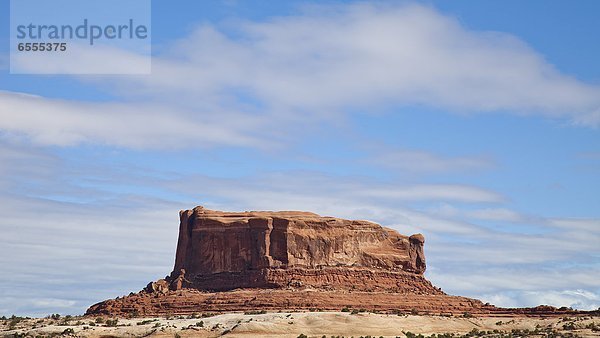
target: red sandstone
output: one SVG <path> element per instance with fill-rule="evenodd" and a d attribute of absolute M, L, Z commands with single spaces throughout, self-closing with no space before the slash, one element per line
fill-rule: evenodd
<path fill-rule="evenodd" d="M 408 313 L 493 315 L 506 314 L 554 315 L 574 313 L 568 309 L 559 310 L 552 307 L 540 307 L 529 309 L 501 309 L 474 299 L 447 295 L 424 278 L 426 266 L 423 235 L 404 236 L 393 230 L 368 221 L 354 221 L 295 211 L 269 212 L 220 212 L 197 207 L 192 210 L 181 211 L 179 233 L 174 270 L 164 279 L 149 283 L 145 289 L 136 294 L 95 304 L 87 310 L 87 314 L 124 315 L 137 314 L 147 316 L 174 314 L 188 314 L 207 311 L 288 310 L 308 309 L 339 310 L 344 307 Z"/>

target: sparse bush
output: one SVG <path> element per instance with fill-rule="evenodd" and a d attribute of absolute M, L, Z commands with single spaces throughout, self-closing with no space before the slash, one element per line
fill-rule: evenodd
<path fill-rule="evenodd" d="M 247 315 L 254 315 L 261 314 L 265 314 L 268 312 L 265 310 L 251 310 L 249 311 L 245 311 L 244 314 Z"/>
<path fill-rule="evenodd" d="M 591 323 L 587 325 L 586 324 L 586 328 L 591 330 L 595 332 L 596 332 L 600 331 L 600 325 L 596 325 L 595 323 Z"/>
<path fill-rule="evenodd" d="M 198 322 L 195 324 L 197 327 L 204 327 L 204 322 L 202 321 Z"/>
<path fill-rule="evenodd" d="M 106 320 L 106 326 L 111 327 L 116 327 L 118 323 L 118 318 L 113 318 L 115 319 L 110 319 Z"/>
<path fill-rule="evenodd" d="M 71 335 L 75 334 L 75 332 L 72 328 L 68 328 L 64 330 L 61 334 L 62 335 Z"/>
<path fill-rule="evenodd" d="M 12 315 L 9 320 L 8 326 L 9 330 L 11 330 L 15 329 L 18 323 L 25 319 L 25 318 Z"/>

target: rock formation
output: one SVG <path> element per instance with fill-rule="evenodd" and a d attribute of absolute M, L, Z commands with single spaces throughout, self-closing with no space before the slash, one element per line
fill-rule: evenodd
<path fill-rule="evenodd" d="M 288 211 L 276 212 L 223 212 L 197 207 L 192 210 L 181 211 L 179 232 L 174 269 L 166 278 L 150 283 L 139 293 L 99 303 L 89 308 L 87 314 L 125 315 L 134 313 L 144 315 L 187 314 L 205 311 L 214 311 L 319 309 L 340 310 L 343 306 L 384 311 L 459 314 L 467 312 L 475 314 L 505 313 L 500 309 L 473 299 L 447 295 L 424 278 L 426 266 L 423 235 L 404 236 L 395 231 L 367 221 L 352 221 L 305 212 Z"/>
<path fill-rule="evenodd" d="M 240 288 L 282 288 L 290 286 L 300 286 L 322 288 L 357 288 L 365 290 L 380 288 L 397 290 L 405 288 L 418 289 L 428 292 L 435 292 L 434 288 L 421 277 L 426 267 L 423 249 L 424 237 L 419 234 L 408 237 L 369 221 L 353 221 L 321 216 L 306 212 L 225 212 L 209 210 L 202 207 L 197 207 L 192 210 L 181 211 L 179 234 L 174 270 L 167 279 L 171 290 L 186 288 L 219 291 Z M 369 283 L 369 279 L 376 279 L 378 283 Z"/>

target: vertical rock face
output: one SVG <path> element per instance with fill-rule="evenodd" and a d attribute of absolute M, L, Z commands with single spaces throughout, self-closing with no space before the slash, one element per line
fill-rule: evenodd
<path fill-rule="evenodd" d="M 405 277 L 400 278 L 393 273 L 422 275 L 426 268 L 423 249 L 424 237 L 419 234 L 408 237 L 374 223 L 366 221 L 353 221 L 329 217 L 323 217 L 309 212 L 223 212 L 197 207 L 192 210 L 181 211 L 178 243 L 174 268 L 170 278 L 172 288 L 192 287 L 202 289 L 229 289 L 241 287 L 284 287 L 292 285 L 308 285 L 314 287 L 332 287 L 336 284 L 352 286 L 364 284 L 364 274 L 369 273 L 379 280 L 377 287 L 388 285 L 393 288 L 399 288 L 398 281 Z"/>

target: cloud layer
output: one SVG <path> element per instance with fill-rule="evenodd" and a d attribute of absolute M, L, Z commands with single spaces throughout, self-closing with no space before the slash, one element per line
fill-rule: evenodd
<path fill-rule="evenodd" d="M 304 13 L 257 22 L 240 21 L 234 24 L 218 26 L 203 23 L 189 35 L 163 49 L 153 58 L 152 75 L 82 78 L 85 84 L 98 85 L 127 100 L 99 103 L 47 99 L 5 92 L 0 95 L 0 129 L 28 137 L 37 143 L 47 145 L 67 145 L 94 143 L 133 148 L 181 148 L 189 145 L 218 146 L 243 145 L 254 147 L 288 143 L 306 130 L 338 121 L 350 111 L 377 111 L 385 107 L 421 105 L 463 113 L 498 112 L 559 118 L 580 125 L 596 127 L 600 121 L 600 88 L 563 74 L 518 38 L 503 33 L 471 31 L 463 27 L 454 19 L 426 6 L 416 5 L 351 4 L 351 5 L 309 7 Z M 438 163 L 424 155 L 409 150 L 396 156 L 420 159 L 432 167 L 439 167 Z M 479 165 L 471 161 L 459 161 L 450 165 L 459 167 Z"/>

